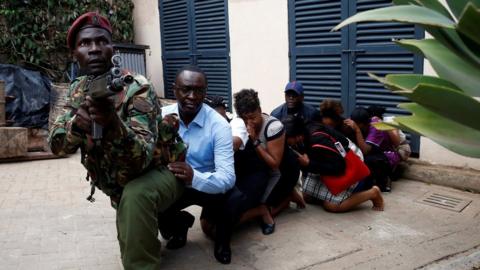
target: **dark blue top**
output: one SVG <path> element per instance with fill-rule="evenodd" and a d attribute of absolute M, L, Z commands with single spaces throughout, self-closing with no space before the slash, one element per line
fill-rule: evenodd
<path fill-rule="evenodd" d="M 300 107 L 295 115 L 303 119 L 305 123 L 313 121 L 311 120 L 319 119 L 320 114 L 319 110 L 316 109 L 311 105 L 304 103 L 302 103 L 301 107 Z M 273 110 L 270 115 L 280 120 L 284 119 L 288 114 L 288 110 L 286 102 Z"/>

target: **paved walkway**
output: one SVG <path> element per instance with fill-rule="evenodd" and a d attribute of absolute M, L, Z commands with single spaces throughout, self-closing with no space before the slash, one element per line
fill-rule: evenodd
<path fill-rule="evenodd" d="M 241 226 L 235 235 L 232 244 L 233 253 L 232 264 L 228 266 L 219 265 L 214 259 L 212 243 L 201 234 L 198 219 L 189 234 L 189 239 L 186 247 L 176 251 L 162 250 L 163 269 L 385 269 L 480 269 L 480 195 L 408 180 L 402 180 L 393 183 L 393 193 L 385 194 L 386 208 L 384 212 L 371 211 L 369 202 L 347 214 L 330 214 L 315 205 L 301 211 L 292 208 L 277 218 L 277 231 L 269 236 L 262 235 L 257 225 L 252 223 Z M 85 175 L 77 154 L 69 158 L 28 162 L 0 164 L 0 269 L 76 269 L 95 270 L 122 269 L 116 237 L 114 211 L 110 208 L 107 198 L 100 192 L 96 193 L 96 202 L 92 204 L 85 200 L 89 192 L 89 186 L 84 179 Z M 432 191 L 472 202 L 460 213 L 416 202 L 420 197 Z M 198 217 L 199 207 L 190 207 L 191 211 Z"/>

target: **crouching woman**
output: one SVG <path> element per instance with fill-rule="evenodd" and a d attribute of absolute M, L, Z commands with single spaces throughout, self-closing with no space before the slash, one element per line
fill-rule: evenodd
<path fill-rule="evenodd" d="M 341 134 L 319 123 L 311 123 L 304 132 L 289 132 L 289 130 L 302 130 L 303 122 L 299 119 L 289 115 L 283 122 L 287 132 L 290 136 L 286 138 L 288 145 L 294 149 L 299 145 L 305 144 L 306 153 L 297 155 L 299 162 L 304 169 L 303 182 L 303 194 L 306 202 L 319 204 L 323 206 L 325 210 L 332 212 L 346 212 L 364 202 L 369 201 L 373 203 L 372 210 L 383 211 L 384 207 L 384 202 L 379 188 L 376 186 L 364 191 L 360 191 L 362 182 L 355 183 L 343 191 L 335 195 L 331 193 L 322 180 L 322 176 L 331 175 L 340 175 L 345 171 L 346 167 L 345 159 L 339 151 L 332 151 L 329 149 L 337 149 L 334 142 L 339 142 L 346 151 L 353 151 L 361 155 L 360 151 L 350 150 L 355 148 L 354 144 Z M 326 147 L 313 147 L 319 145 Z"/>

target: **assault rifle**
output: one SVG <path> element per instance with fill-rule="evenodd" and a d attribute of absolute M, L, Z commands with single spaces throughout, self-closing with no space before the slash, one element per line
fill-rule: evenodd
<path fill-rule="evenodd" d="M 122 59 L 120 55 L 113 55 L 111 59 L 113 66 L 108 72 L 102 75 L 94 77 L 94 75 L 88 79 L 86 90 L 86 94 L 94 99 L 105 98 L 116 94 L 122 91 L 126 85 L 132 84 L 135 78 L 131 75 L 122 75 L 121 65 L 122 63 Z M 96 124 L 93 120 L 92 125 L 92 136 L 93 140 L 98 140 L 102 139 L 103 135 L 103 127 L 97 123 Z"/>

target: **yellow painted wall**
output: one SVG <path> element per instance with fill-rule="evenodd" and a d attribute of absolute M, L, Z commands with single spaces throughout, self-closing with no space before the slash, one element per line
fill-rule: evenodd
<path fill-rule="evenodd" d="M 147 76 L 152 82 L 158 95 L 164 97 L 164 91 L 162 58 L 160 27 L 159 17 L 158 0 L 133 0 L 135 7 L 133 13 L 135 37 L 135 43 L 137 44 L 150 46 L 150 49 L 146 53 L 146 60 Z"/>

